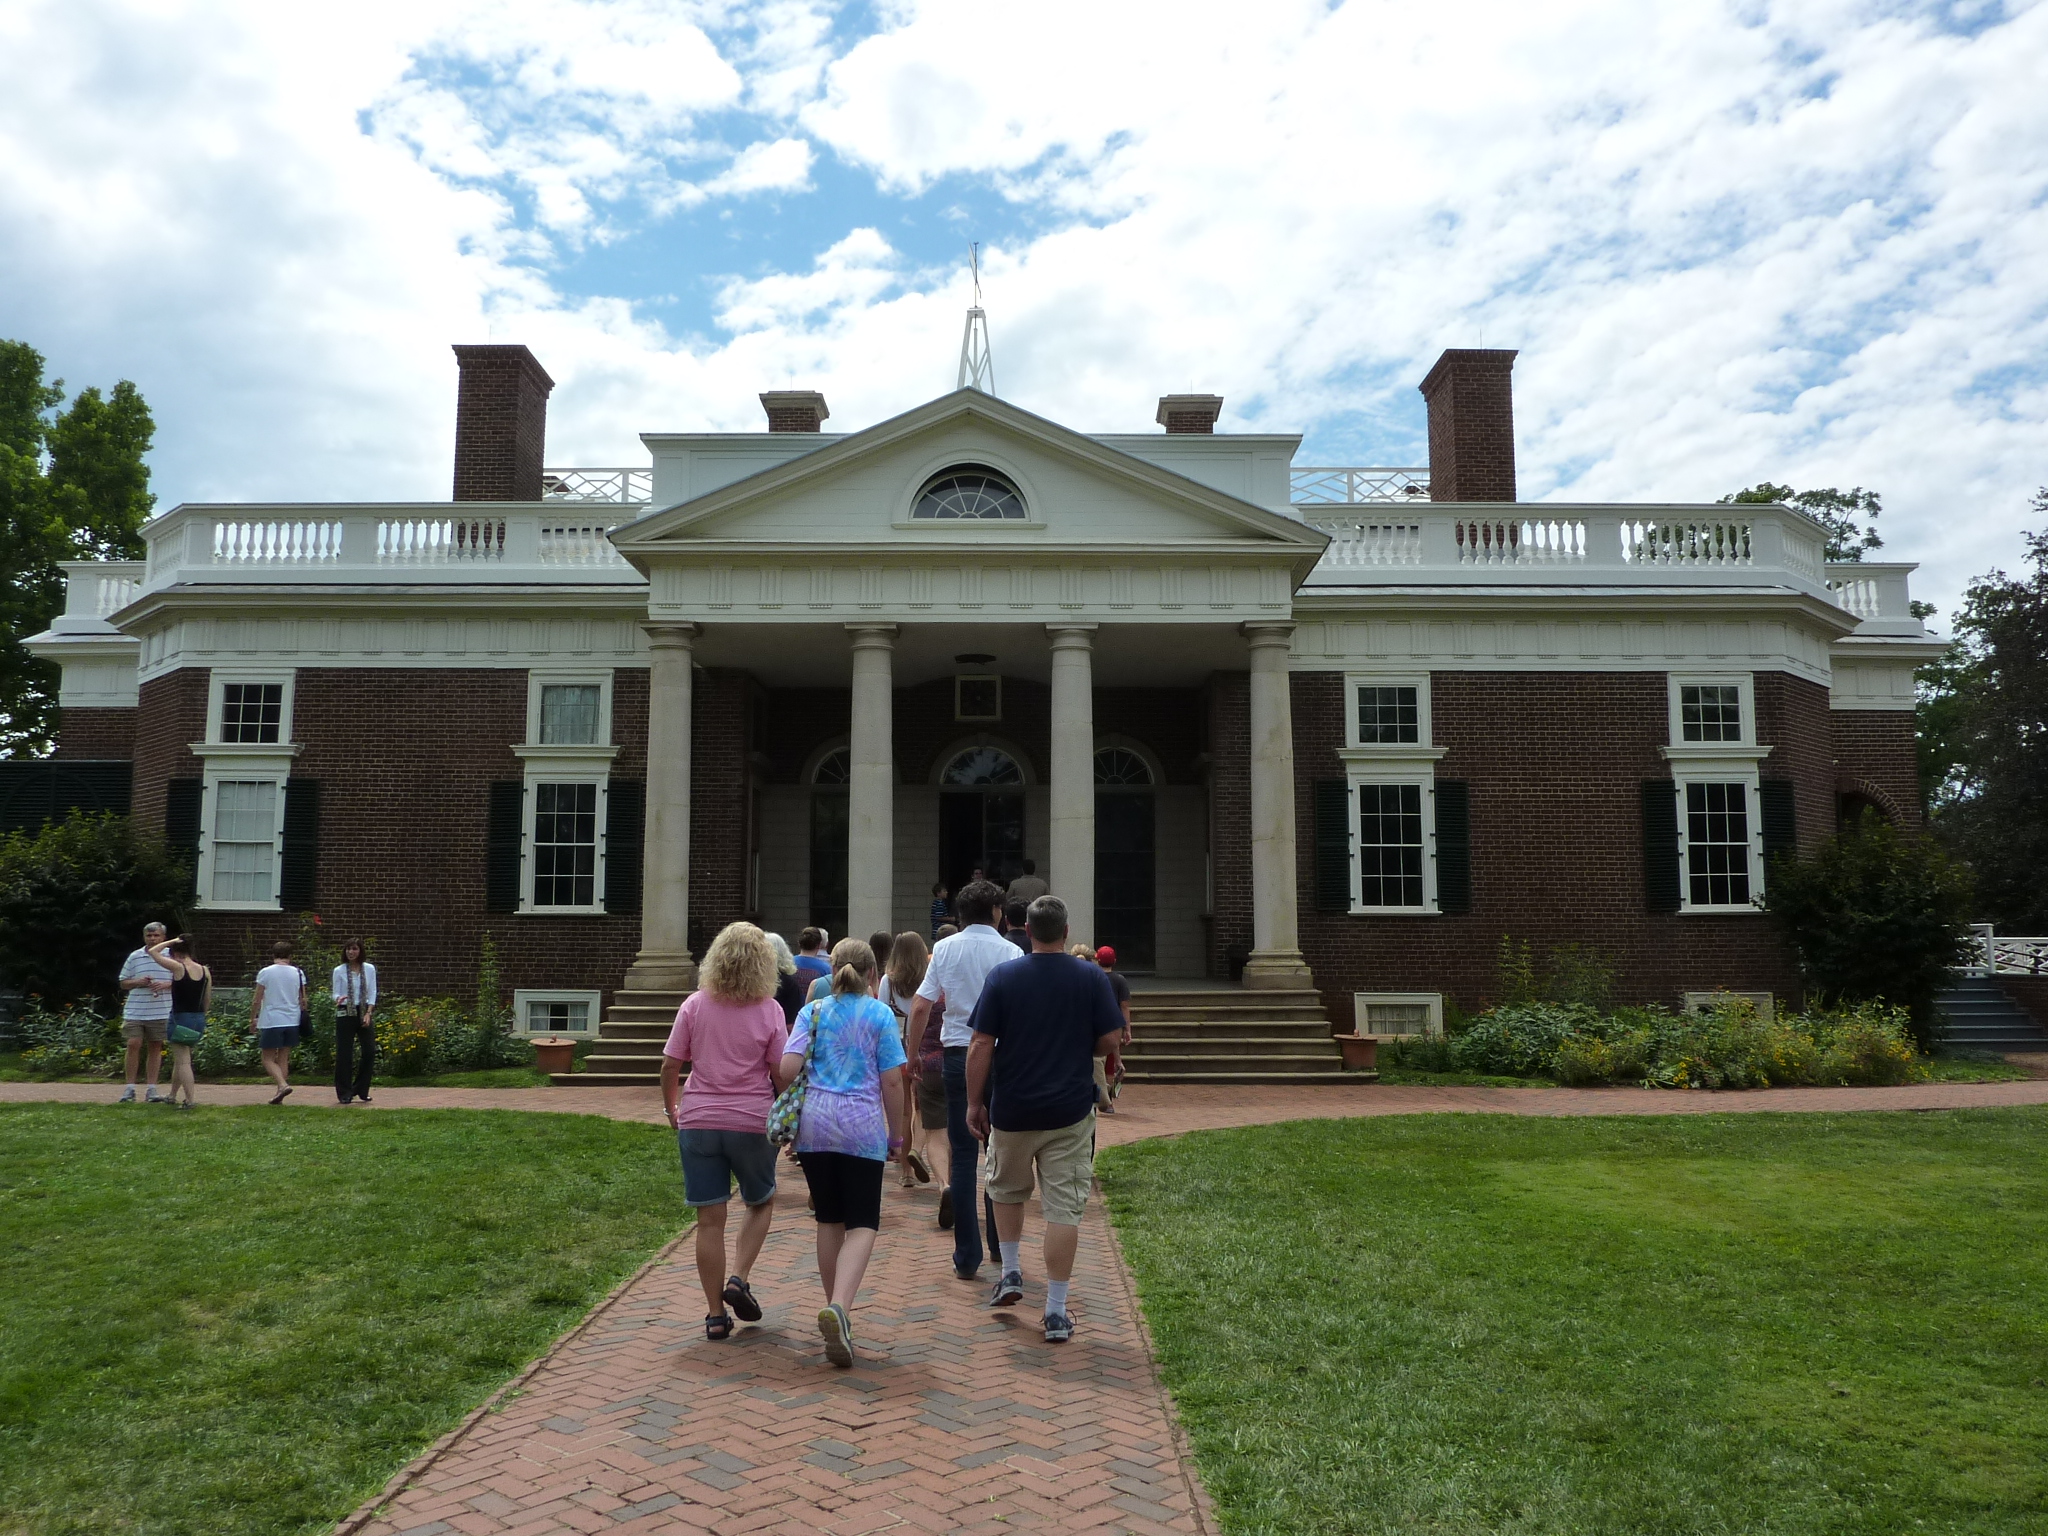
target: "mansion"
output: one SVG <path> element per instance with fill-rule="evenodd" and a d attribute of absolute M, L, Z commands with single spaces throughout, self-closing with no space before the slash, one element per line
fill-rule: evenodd
<path fill-rule="evenodd" d="M 1489 996 L 1501 937 L 1598 946 L 1628 1001 L 1727 987 L 1797 992 L 1793 965 L 1756 907 L 1774 855 L 1813 845 L 1858 807 L 1918 823 L 1912 675 L 1938 648 L 1909 608 L 1906 564 L 1827 564 L 1820 528 L 1785 505 L 1600 505 L 1517 502 L 1509 351 L 1447 350 L 1425 377 L 1427 470 L 1297 467 L 1297 435 L 1218 432 L 1219 397 L 1165 396 L 1155 434 L 1090 434 L 965 388 L 858 431 L 833 434 L 820 394 L 769 392 L 759 433 L 646 432 L 649 465 L 596 471 L 545 467 L 546 372 L 524 346 L 462 346 L 452 501 L 177 506 L 146 525 L 147 561 L 71 565 L 68 612 L 30 647 L 63 667 L 58 754 L 0 778 L 0 817 L 109 804 L 188 851 L 196 872 L 191 927 L 223 974 L 316 911 L 331 935 L 366 934 L 393 995 L 465 994 L 487 931 L 529 1030 L 591 1030 L 617 992 L 681 992 L 712 934 L 742 916 L 781 933 L 926 929 L 934 884 L 957 890 L 977 866 L 1003 882 L 1031 858 L 1072 911 L 1075 938 L 1115 945 L 1125 971 L 1181 984 L 1315 992 L 1337 1031 L 1408 1028 Z"/>

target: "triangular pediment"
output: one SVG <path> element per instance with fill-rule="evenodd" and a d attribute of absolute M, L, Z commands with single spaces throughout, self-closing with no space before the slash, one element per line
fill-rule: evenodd
<path fill-rule="evenodd" d="M 841 549 L 875 553 L 921 550 L 956 555 L 966 551 L 1057 553 L 1067 559 L 1161 551 L 1267 554 L 1304 575 L 1326 545 L 1326 536 L 1295 519 L 1168 470 L 979 391 L 961 390 L 645 517 L 614 532 L 615 545 L 641 568 L 677 558 L 730 556 L 745 550 L 775 551 Z M 919 492 L 933 475 L 959 464 L 989 465 L 1016 484 L 1028 514 L 1023 520 L 937 521 L 910 516 Z"/>

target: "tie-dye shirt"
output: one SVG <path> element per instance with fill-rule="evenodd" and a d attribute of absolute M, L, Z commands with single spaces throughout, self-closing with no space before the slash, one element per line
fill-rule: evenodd
<path fill-rule="evenodd" d="M 881 1161 L 888 1160 L 888 1132 L 880 1085 L 881 1074 L 906 1062 L 897 1020 L 889 1008 L 870 996 L 837 995 L 804 1005 L 785 1049 L 791 1054 L 803 1055 L 816 1033 L 797 1141 L 798 1152 L 832 1152 Z"/>

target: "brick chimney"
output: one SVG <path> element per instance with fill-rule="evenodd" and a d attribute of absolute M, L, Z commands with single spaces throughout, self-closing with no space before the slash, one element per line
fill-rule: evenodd
<path fill-rule="evenodd" d="M 554 383 L 524 344 L 454 345 L 460 371 L 455 445 L 453 497 L 456 501 L 541 501 L 547 402 Z"/>
<path fill-rule="evenodd" d="M 1187 433 L 1212 434 L 1224 400 L 1220 396 L 1208 394 L 1164 395 L 1159 400 L 1155 419 L 1170 434 Z"/>
<path fill-rule="evenodd" d="M 819 433 L 830 413 L 824 397 L 820 392 L 790 390 L 764 392 L 758 397 L 768 417 L 768 430 L 772 433 Z"/>
<path fill-rule="evenodd" d="M 1516 350 L 1446 349 L 1418 388 L 1427 402 L 1431 501 L 1513 501 L 1517 499 L 1511 377 Z"/>

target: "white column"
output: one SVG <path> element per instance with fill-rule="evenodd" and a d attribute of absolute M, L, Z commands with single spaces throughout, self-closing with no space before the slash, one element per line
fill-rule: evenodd
<path fill-rule="evenodd" d="M 1249 647 L 1249 757 L 1254 943 L 1242 980 L 1245 987 L 1264 989 L 1306 988 L 1314 983 L 1299 947 L 1297 904 L 1296 830 L 1289 663 L 1293 622 L 1258 622 L 1242 625 Z"/>
<path fill-rule="evenodd" d="M 1066 904 L 1070 920 L 1070 943 L 1093 943 L 1095 867 L 1094 729 L 1092 691 L 1092 624 L 1047 625 L 1052 643 L 1050 833 L 1048 842 L 1051 892 Z"/>
<path fill-rule="evenodd" d="M 876 931 L 893 931 L 894 833 L 893 696 L 892 650 L 897 627 L 890 624 L 850 624 L 846 626 L 852 638 L 852 674 L 849 813 L 848 936 L 861 937 Z"/>
<path fill-rule="evenodd" d="M 623 984 L 627 990 L 674 991 L 694 989 L 697 969 L 688 947 L 688 906 L 692 728 L 692 644 L 700 629 L 693 623 L 642 625 L 650 640 L 649 697 L 641 948 Z"/>

